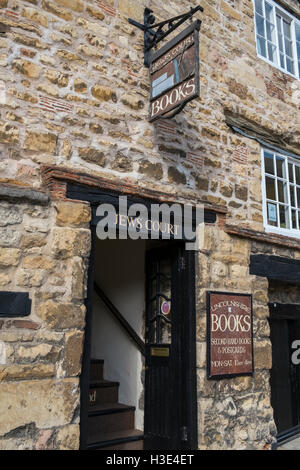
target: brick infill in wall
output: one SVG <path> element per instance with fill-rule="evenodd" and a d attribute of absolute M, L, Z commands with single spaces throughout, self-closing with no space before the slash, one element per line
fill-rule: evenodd
<path fill-rule="evenodd" d="M 86 174 L 73 171 L 67 168 L 52 166 L 43 166 L 41 169 L 41 173 L 44 185 L 45 185 L 50 193 L 51 198 L 54 200 L 60 199 L 65 200 L 67 199 L 67 183 L 76 183 L 84 186 L 98 188 L 102 190 L 111 191 L 125 195 L 137 196 L 156 201 L 173 204 L 174 203 L 188 203 L 193 205 L 193 201 L 186 200 L 179 200 L 171 194 L 141 187 L 129 182 L 120 181 L 116 180 L 112 180 L 98 176 L 93 176 Z M 227 214 L 227 207 L 208 203 L 198 200 L 194 205 L 199 204 L 204 204 L 204 208 L 220 214 Z"/>

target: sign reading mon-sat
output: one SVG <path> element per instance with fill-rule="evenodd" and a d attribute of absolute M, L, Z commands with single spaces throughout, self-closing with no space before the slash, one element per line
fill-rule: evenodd
<path fill-rule="evenodd" d="M 149 121 L 153 121 L 159 118 L 171 118 L 182 110 L 186 103 L 199 96 L 199 33 L 201 21 L 197 20 L 182 32 L 175 38 L 151 56 L 150 65 L 151 96 L 150 101 L 150 112 Z"/>
<path fill-rule="evenodd" d="M 253 355 L 252 296 L 249 294 L 236 294 L 217 292 L 207 292 L 207 329 L 208 335 L 207 352 L 208 378 L 220 378 L 225 376 L 246 375 L 253 374 Z"/>

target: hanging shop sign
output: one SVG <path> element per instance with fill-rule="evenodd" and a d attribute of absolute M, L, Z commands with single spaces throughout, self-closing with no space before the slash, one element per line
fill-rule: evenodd
<path fill-rule="evenodd" d="M 253 361 L 253 331 L 252 308 L 252 296 L 249 294 L 237 294 L 217 292 L 207 292 L 207 375 L 209 379 L 219 378 L 240 375 L 252 375 L 254 370 Z"/>
<path fill-rule="evenodd" d="M 149 121 L 153 121 L 159 118 L 171 118 L 180 112 L 189 101 L 199 96 L 199 33 L 201 21 L 197 20 L 171 41 L 159 50 L 150 56 L 150 78 L 151 88 Z"/>
<path fill-rule="evenodd" d="M 172 40 L 154 53 L 152 51 L 157 48 L 158 43 L 162 41 L 184 23 L 188 20 L 192 21 L 193 15 L 198 12 L 203 12 L 203 8 L 199 5 L 187 12 L 172 18 L 156 23 L 155 17 L 151 9 L 145 7 L 144 14 L 144 24 L 140 23 L 133 19 L 129 18 L 129 23 L 140 29 L 144 32 L 144 65 L 149 68 L 150 72 L 151 91 L 150 102 L 150 110 L 149 121 L 152 122 L 159 118 L 171 118 L 180 112 L 189 101 L 199 96 L 199 34 L 201 23 L 200 19 L 193 23 Z"/>

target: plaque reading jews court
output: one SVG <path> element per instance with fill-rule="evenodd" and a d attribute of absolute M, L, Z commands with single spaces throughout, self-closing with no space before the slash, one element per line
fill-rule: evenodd
<path fill-rule="evenodd" d="M 153 121 L 159 118 L 170 118 L 182 110 L 186 103 L 199 96 L 199 32 L 201 21 L 196 21 L 171 41 L 158 51 L 151 56 L 150 71 L 151 91 L 149 120 Z"/>
<path fill-rule="evenodd" d="M 208 370 L 208 378 L 219 378 L 223 376 L 248 375 L 253 373 L 253 348 L 252 305 L 252 296 L 247 294 L 234 294 L 214 292 L 207 293 L 208 320 L 207 324 L 208 338 L 207 356 Z"/>

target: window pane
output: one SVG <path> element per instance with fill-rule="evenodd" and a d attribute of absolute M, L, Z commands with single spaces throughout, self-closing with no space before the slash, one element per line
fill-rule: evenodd
<path fill-rule="evenodd" d="M 297 207 L 300 208 L 300 188 L 297 188 Z"/>
<path fill-rule="evenodd" d="M 273 22 L 273 7 L 266 2 L 265 3 L 266 19 L 271 22 Z"/>
<path fill-rule="evenodd" d="M 286 178 L 285 165 L 285 160 L 283 158 L 279 157 L 276 156 L 276 162 L 277 176 L 281 178 Z"/>
<path fill-rule="evenodd" d="M 264 155 L 265 159 L 265 171 L 266 173 L 274 175 L 274 160 L 273 155 L 266 152 L 265 153 Z"/>
<path fill-rule="evenodd" d="M 285 203 L 287 202 L 286 191 L 286 184 L 279 180 L 277 183 L 278 183 L 278 198 L 279 202 Z"/>
<path fill-rule="evenodd" d="M 292 48 L 292 42 L 285 38 L 285 51 L 288 56 L 292 58 L 293 57 Z"/>
<path fill-rule="evenodd" d="M 295 207 L 295 187 L 290 185 L 290 196 L 291 206 Z"/>
<path fill-rule="evenodd" d="M 264 57 L 267 57 L 266 50 L 266 42 L 263 38 L 259 37 L 257 37 L 257 41 L 258 53 Z"/>
<path fill-rule="evenodd" d="M 269 42 L 268 43 L 268 57 L 270 61 L 275 62 L 276 56 L 276 47 Z"/>
<path fill-rule="evenodd" d="M 292 227 L 293 229 L 297 229 L 297 220 L 296 222 L 297 216 L 297 212 L 294 210 L 292 210 Z"/>
<path fill-rule="evenodd" d="M 289 163 L 288 165 L 289 171 L 289 180 L 290 182 L 294 182 L 294 176 L 293 169 L 293 165 Z"/>
<path fill-rule="evenodd" d="M 296 35 L 296 40 L 300 42 L 300 25 L 298 24 L 295 25 Z"/>
<path fill-rule="evenodd" d="M 283 30 L 284 36 L 288 38 L 289 39 L 291 39 L 291 30 L 290 23 L 288 23 L 284 18 L 283 20 Z"/>
<path fill-rule="evenodd" d="M 300 184 L 300 167 L 295 165 L 296 182 L 299 186 Z"/>
<path fill-rule="evenodd" d="M 276 15 L 277 27 L 279 33 L 282 34 L 282 30 L 281 17 L 278 15 Z"/>
<path fill-rule="evenodd" d="M 298 227 L 300 227 L 300 211 L 298 211 Z"/>
<path fill-rule="evenodd" d="M 265 37 L 264 24 L 264 18 L 259 15 L 256 14 L 256 23 L 257 33 L 261 36 Z"/>
<path fill-rule="evenodd" d="M 268 223 L 270 225 L 274 226 L 278 226 L 277 219 L 278 218 L 277 213 L 277 204 L 273 204 L 268 202 L 267 205 Z"/>
<path fill-rule="evenodd" d="M 288 216 L 288 208 L 285 206 L 280 205 L 279 207 L 280 219 L 280 227 L 283 228 L 291 228 L 289 227 Z"/>
<path fill-rule="evenodd" d="M 286 60 L 287 64 L 287 71 L 293 74 L 294 74 L 294 66 L 293 61 L 289 58 L 287 56 Z"/>
<path fill-rule="evenodd" d="M 263 7 L 262 0 L 255 0 L 255 9 L 259 14 L 263 15 Z"/>
<path fill-rule="evenodd" d="M 275 43 L 276 39 L 275 38 L 275 28 L 273 24 L 267 21 L 266 24 L 267 35 L 267 39 Z"/>
<path fill-rule="evenodd" d="M 283 38 L 281 34 L 279 32 L 278 37 L 278 39 L 280 52 L 284 52 L 283 45 Z"/>
<path fill-rule="evenodd" d="M 271 200 L 276 201 L 275 183 L 275 179 L 267 177 L 266 178 L 266 192 L 267 198 Z"/>

